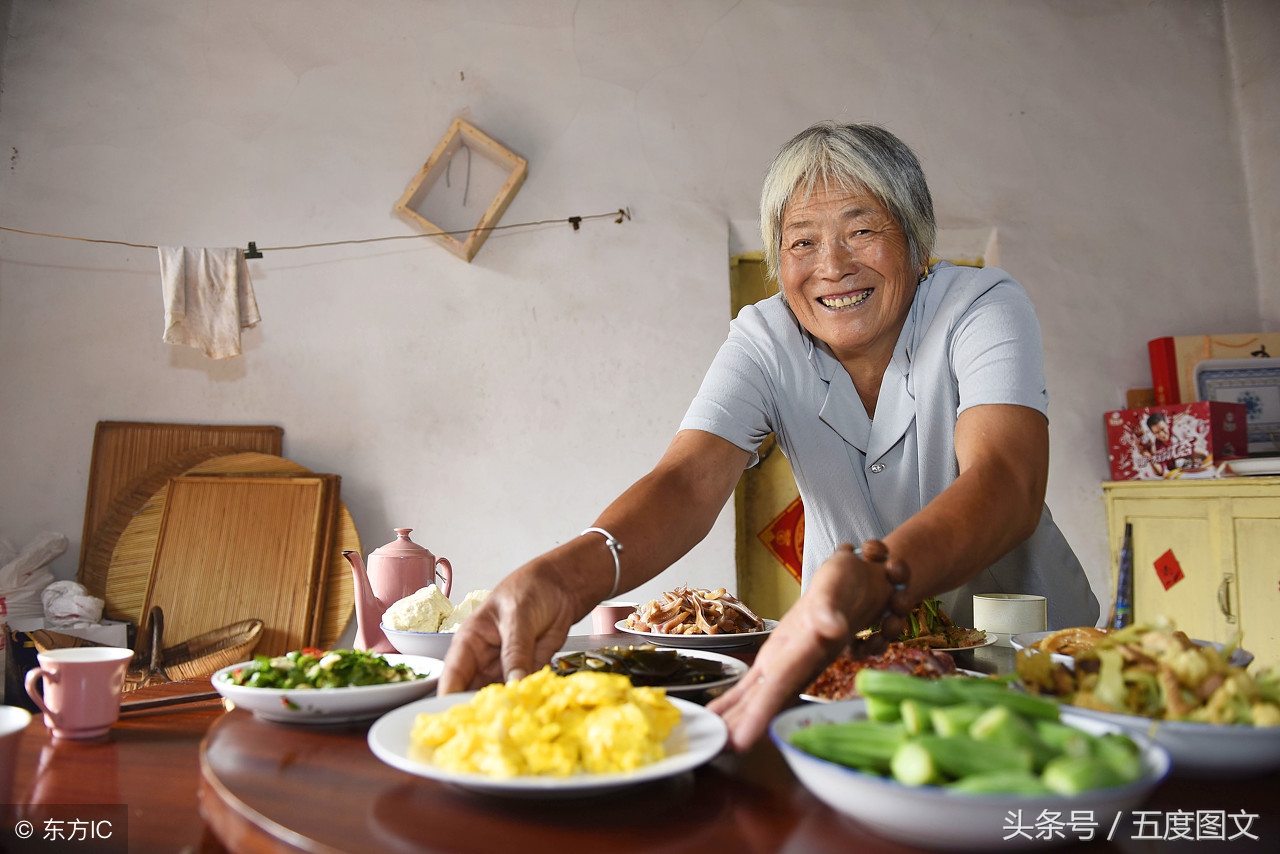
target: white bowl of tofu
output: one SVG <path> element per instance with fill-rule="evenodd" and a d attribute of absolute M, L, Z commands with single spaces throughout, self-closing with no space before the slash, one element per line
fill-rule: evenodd
<path fill-rule="evenodd" d="M 477 590 L 469 593 L 455 606 L 433 583 L 392 604 L 383 615 L 380 628 L 397 651 L 406 655 L 420 655 L 443 660 L 458 627 L 480 604 L 488 594 L 488 590 Z"/>

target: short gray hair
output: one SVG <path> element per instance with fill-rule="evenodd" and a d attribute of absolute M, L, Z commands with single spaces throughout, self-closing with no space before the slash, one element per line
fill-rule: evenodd
<path fill-rule="evenodd" d="M 787 204 L 798 195 L 807 195 L 819 184 L 828 183 L 840 188 L 865 190 L 876 196 L 904 230 L 912 263 L 919 268 L 927 265 L 935 244 L 936 226 L 931 197 L 923 171 L 916 156 L 908 146 L 884 128 L 871 124 L 841 124 L 826 120 L 807 128 L 783 146 L 767 171 L 761 192 L 760 219 L 767 273 L 777 280 L 781 242 L 781 225 Z"/>

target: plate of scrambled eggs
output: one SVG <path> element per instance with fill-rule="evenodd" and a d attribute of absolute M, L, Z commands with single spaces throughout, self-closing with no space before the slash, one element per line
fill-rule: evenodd
<path fill-rule="evenodd" d="M 672 776 L 699 767 L 719 753 L 728 736 L 723 720 L 695 703 L 667 697 L 663 689 L 635 687 L 622 674 L 581 672 L 559 677 L 548 666 L 522 680 L 487 686 L 479 691 L 422 699 L 387 713 L 373 724 L 368 735 L 369 748 L 381 761 L 406 772 L 479 792 L 517 797 L 548 798 L 598 794 Z"/>

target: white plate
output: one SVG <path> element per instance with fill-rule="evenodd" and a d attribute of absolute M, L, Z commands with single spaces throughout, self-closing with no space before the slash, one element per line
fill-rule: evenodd
<path fill-rule="evenodd" d="M 711 635 L 699 634 L 666 634 L 651 632 L 642 632 L 626 627 L 624 619 L 615 624 L 616 629 L 631 636 L 641 638 L 654 645 L 681 648 L 710 650 L 719 649 L 729 649 L 751 645 L 763 641 L 777 627 L 778 621 L 765 619 L 766 629 L 760 632 L 738 633 L 728 633 Z"/>
<path fill-rule="evenodd" d="M 1225 462 L 1226 467 L 1230 469 L 1231 473 L 1242 476 L 1269 476 L 1280 475 L 1280 457 L 1251 457 L 1253 458 L 1230 459 Z"/>
<path fill-rule="evenodd" d="M 213 688 L 236 706 L 252 712 L 258 718 L 280 723 L 324 725 L 370 720 L 392 709 L 425 696 L 434 689 L 443 668 L 443 661 L 428 657 L 393 654 L 385 654 L 385 659 L 392 664 L 406 663 L 425 678 L 415 681 L 351 687 L 316 689 L 284 689 L 237 686 L 222 677 L 236 669 L 251 666 L 254 662 L 243 662 L 222 668 L 210 677 Z"/>
<path fill-rule="evenodd" d="M 1170 762 L 1168 752 L 1140 734 L 1130 734 L 1142 750 L 1145 774 L 1139 781 L 1123 786 L 1087 791 L 1075 796 L 963 795 L 938 786 L 907 787 L 889 778 L 862 772 L 812 756 L 789 743 L 793 732 L 813 724 L 842 722 L 866 717 L 865 700 L 858 699 L 841 702 L 798 706 L 775 716 L 769 728 L 770 736 L 797 777 L 817 798 L 882 837 L 922 848 L 1002 852 L 1020 849 L 1041 850 L 1052 843 L 1034 833 L 1015 835 L 1009 831 L 1010 816 L 1022 816 L 1022 823 L 1034 823 L 1037 816 L 1087 814 L 1103 819 L 1128 811 L 1143 802 L 1168 773 Z M 1079 716 L 1063 708 L 1062 721 L 1094 734 L 1119 729 L 1114 725 Z"/>
<path fill-rule="evenodd" d="M 938 652 L 961 652 L 973 650 L 990 646 L 996 643 L 999 639 L 996 633 L 988 631 L 984 633 L 986 638 L 980 643 L 970 646 L 965 647 L 943 648 L 929 648 L 933 651 Z"/>
<path fill-rule="evenodd" d="M 1017 634 L 1012 636 L 1010 642 L 1015 649 L 1033 648 L 1036 643 L 1054 632 L 1044 631 Z M 1228 659 L 1228 663 L 1237 667 L 1246 668 L 1254 659 L 1254 654 L 1238 647 Z M 1052 660 L 1074 668 L 1074 660 L 1071 656 L 1059 653 L 1051 653 Z M 1220 643 L 1197 639 L 1192 639 L 1193 643 L 1203 646 L 1211 646 L 1221 652 L 1225 646 Z"/>
<path fill-rule="evenodd" d="M 463 692 L 418 701 L 390 712 L 377 720 L 369 730 L 368 743 L 375 756 L 387 764 L 412 774 L 487 794 L 529 798 L 552 798 L 602 794 L 642 783 L 666 778 L 697 768 L 718 754 L 727 740 L 727 727 L 721 718 L 696 704 L 675 698 L 669 700 L 681 712 L 682 718 L 664 744 L 668 754 L 665 758 L 630 772 L 572 775 L 565 777 L 533 776 L 504 779 L 448 771 L 410 757 L 411 731 L 417 716 L 424 713 L 438 713 L 471 699 L 478 692 Z"/>
<path fill-rule="evenodd" d="M 717 695 L 741 679 L 748 669 L 748 665 L 734 657 L 714 652 L 699 650 L 676 650 L 676 654 L 683 658 L 692 658 L 720 663 L 725 674 L 724 678 L 705 683 L 677 685 L 660 685 L 652 687 L 663 688 L 669 696 L 700 696 L 707 692 Z M 573 651 L 564 651 L 553 656 L 552 662 L 563 656 L 577 654 Z M 591 652 L 596 650 L 585 650 Z"/>
<path fill-rule="evenodd" d="M 1245 358 L 1241 359 L 1208 359 L 1197 363 L 1194 369 L 1194 380 L 1197 400 L 1242 403 L 1246 408 L 1249 453 L 1253 454 L 1280 451 L 1280 358 Z"/>

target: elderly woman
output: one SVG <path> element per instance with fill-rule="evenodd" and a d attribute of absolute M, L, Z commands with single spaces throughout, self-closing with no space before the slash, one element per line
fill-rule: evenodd
<path fill-rule="evenodd" d="M 771 718 L 864 627 L 884 621 L 884 634 L 896 633 L 910 604 L 938 595 L 960 625 L 971 622 L 971 593 L 1008 591 L 1046 595 L 1050 628 L 1096 623 L 1099 607 L 1081 567 L 1044 505 L 1048 465 L 1047 399 L 1038 322 L 1025 291 L 1003 271 L 928 264 L 936 232 L 931 197 L 918 159 L 902 142 L 879 126 L 820 123 L 789 140 L 769 167 L 762 192 L 761 219 L 767 265 L 782 292 L 740 312 L 673 441 L 653 471 L 620 495 L 584 534 L 516 569 L 464 625 L 447 655 L 442 693 L 525 674 L 559 649 L 571 626 L 601 600 L 656 576 L 704 537 L 771 431 L 792 466 L 806 510 L 803 594 L 764 644 L 745 679 L 710 706 L 729 722 L 732 744 L 741 750 L 758 738 Z"/>

